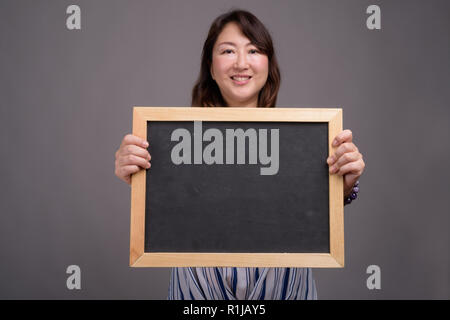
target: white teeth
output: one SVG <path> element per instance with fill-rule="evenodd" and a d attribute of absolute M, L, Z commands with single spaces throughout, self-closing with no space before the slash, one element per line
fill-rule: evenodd
<path fill-rule="evenodd" d="M 250 79 L 250 77 L 232 77 L 233 80 L 242 81 L 244 81 Z"/>

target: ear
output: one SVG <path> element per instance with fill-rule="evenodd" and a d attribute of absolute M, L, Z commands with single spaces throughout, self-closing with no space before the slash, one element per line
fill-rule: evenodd
<path fill-rule="evenodd" d="M 210 74 L 213 80 L 215 81 L 215 79 L 212 66 L 211 64 L 210 70 Z"/>

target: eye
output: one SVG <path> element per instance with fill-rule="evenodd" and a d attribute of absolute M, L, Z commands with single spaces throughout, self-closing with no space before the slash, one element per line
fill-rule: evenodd
<path fill-rule="evenodd" d="M 230 49 L 224 49 L 226 50 L 222 51 L 222 54 L 227 54 L 232 53 L 232 50 Z"/>
<path fill-rule="evenodd" d="M 259 53 L 259 51 L 255 49 L 251 49 L 249 52 L 249 53 L 254 54 Z"/>

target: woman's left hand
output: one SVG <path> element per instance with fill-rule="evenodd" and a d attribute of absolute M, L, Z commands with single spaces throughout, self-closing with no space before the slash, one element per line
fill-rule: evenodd
<path fill-rule="evenodd" d="M 355 183 L 362 174 L 364 170 L 365 166 L 362 155 L 356 146 L 352 141 L 353 138 L 351 130 L 344 130 L 335 137 L 331 146 L 335 148 L 335 152 L 327 160 L 329 167 L 329 173 L 343 176 L 344 180 L 344 197 L 348 197 L 350 194 Z"/>

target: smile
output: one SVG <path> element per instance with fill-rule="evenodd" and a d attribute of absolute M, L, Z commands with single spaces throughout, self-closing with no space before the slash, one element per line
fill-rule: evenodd
<path fill-rule="evenodd" d="M 234 81 L 232 82 L 238 85 L 244 85 L 248 83 L 252 77 L 250 76 L 244 76 L 238 75 L 240 76 L 235 76 L 229 77 Z"/>

